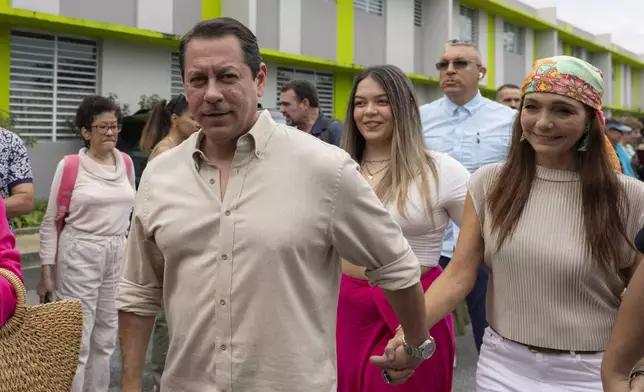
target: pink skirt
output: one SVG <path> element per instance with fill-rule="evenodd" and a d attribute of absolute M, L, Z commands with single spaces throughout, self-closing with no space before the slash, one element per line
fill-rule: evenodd
<path fill-rule="evenodd" d="M 431 330 L 431 335 L 435 340 L 437 347 L 435 354 L 417 368 L 413 376 L 404 384 L 394 387 L 388 385 L 382 380 L 381 369 L 368 362 L 371 355 L 382 355 L 388 342 L 394 335 L 399 322 L 384 293 L 380 288 L 369 286 L 368 281 L 357 279 L 342 275 L 339 299 L 337 321 L 338 387 L 338 392 L 451 392 L 452 385 L 455 344 L 453 320 L 451 315 L 438 322 Z M 425 291 L 442 272 L 441 267 L 435 267 L 421 276 L 421 281 Z"/>

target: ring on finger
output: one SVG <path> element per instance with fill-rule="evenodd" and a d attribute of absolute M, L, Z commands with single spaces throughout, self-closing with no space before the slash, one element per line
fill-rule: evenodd
<path fill-rule="evenodd" d="M 387 384 L 391 384 L 392 382 L 391 376 L 388 373 L 387 369 L 383 369 L 381 372 L 383 379 Z"/>

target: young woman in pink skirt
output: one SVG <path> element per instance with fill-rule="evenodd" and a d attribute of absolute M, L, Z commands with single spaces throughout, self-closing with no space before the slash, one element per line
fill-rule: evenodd
<path fill-rule="evenodd" d="M 445 154 L 427 150 L 424 145 L 421 123 L 414 87 L 401 70 L 394 66 L 386 65 L 365 69 L 357 77 L 350 95 L 342 146 L 361 166 L 361 172 L 399 225 L 420 263 L 423 287 L 427 289 L 442 271 L 438 264 L 445 227 L 451 219 L 460 226 L 469 174 L 460 163 Z M 380 370 L 368 362 L 371 355 L 382 355 L 388 342 L 394 335 L 399 323 L 382 290 L 369 285 L 363 269 L 344 260 L 339 299 L 337 329 L 338 375 L 338 392 L 451 392 L 455 348 L 452 317 L 448 316 L 435 325 L 430 332 L 435 341 L 437 351 L 419 367 L 405 384 L 393 388 L 385 382 Z"/>

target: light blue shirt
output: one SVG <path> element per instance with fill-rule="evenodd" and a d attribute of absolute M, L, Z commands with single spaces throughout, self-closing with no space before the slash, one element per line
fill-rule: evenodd
<path fill-rule="evenodd" d="M 483 97 L 479 92 L 476 97 L 463 106 L 456 105 L 445 97 L 419 107 L 423 128 L 423 134 L 426 146 L 430 149 L 447 153 L 461 163 L 471 174 L 483 165 L 500 162 L 506 159 L 510 143 L 513 123 L 517 112 L 515 110 Z M 451 258 L 455 247 L 459 229 L 451 222 L 446 228 L 443 246 L 443 256 Z"/>

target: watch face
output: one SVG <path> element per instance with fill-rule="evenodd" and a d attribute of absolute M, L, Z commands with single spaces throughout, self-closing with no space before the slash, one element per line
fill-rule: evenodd
<path fill-rule="evenodd" d="M 421 356 L 425 359 L 429 359 L 434 353 L 436 349 L 436 347 L 434 339 L 431 339 L 426 342 L 420 347 L 421 352 Z"/>

